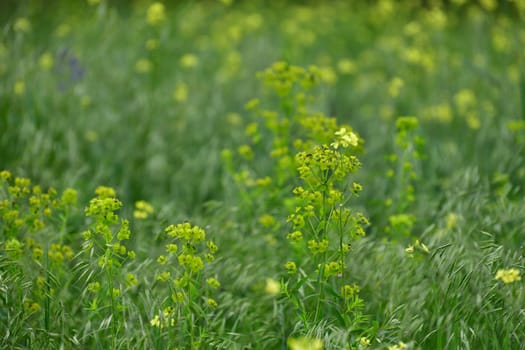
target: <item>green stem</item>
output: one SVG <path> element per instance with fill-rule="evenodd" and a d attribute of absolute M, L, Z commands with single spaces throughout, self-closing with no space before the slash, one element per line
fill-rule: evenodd
<path fill-rule="evenodd" d="M 316 323 L 320 313 L 321 299 L 322 301 L 324 290 L 324 285 L 323 280 L 324 276 L 324 272 L 326 261 L 326 252 L 323 252 L 317 278 L 317 289 L 318 287 L 317 295 L 317 299 L 314 317 L 314 324 Z M 323 221 L 323 225 L 321 235 L 321 240 L 325 239 L 327 234 L 328 217 L 326 209 L 327 191 L 327 185 L 328 179 L 321 184 L 323 189 L 322 194 L 322 209 L 320 215 Z"/>
<path fill-rule="evenodd" d="M 50 333 L 50 287 L 49 264 L 49 258 L 48 254 L 49 252 L 49 247 L 47 243 L 45 246 L 44 259 L 46 260 L 44 261 L 45 269 L 45 295 L 44 318 L 44 326 L 46 333 Z M 47 349 L 49 337 L 45 335 L 45 346 Z"/>
<path fill-rule="evenodd" d="M 109 266 L 109 260 L 108 261 L 108 265 L 106 269 L 110 296 L 111 306 L 111 312 L 112 318 L 111 323 L 112 345 L 112 349 L 116 349 L 116 345 L 117 331 L 115 323 L 116 321 L 115 316 L 116 318 L 115 305 L 115 299 L 113 293 L 113 283 L 112 268 L 110 264 Z M 109 259 L 112 259 L 111 258 L 111 253 L 109 250 Z M 106 251 L 107 255 L 108 251 Z"/>

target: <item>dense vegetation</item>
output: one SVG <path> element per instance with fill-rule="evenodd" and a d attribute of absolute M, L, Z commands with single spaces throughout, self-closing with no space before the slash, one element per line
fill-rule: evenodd
<path fill-rule="evenodd" d="M 521 349 L 525 338 L 525 291 L 521 277 L 525 261 L 525 56 L 525 1 L 374 1 L 193 1 L 175 2 L 89 0 L 85 2 L 57 1 L 52 8 L 38 0 L 2 4 L 0 47 L 0 348 L 5 349 L 404 349 Z"/>

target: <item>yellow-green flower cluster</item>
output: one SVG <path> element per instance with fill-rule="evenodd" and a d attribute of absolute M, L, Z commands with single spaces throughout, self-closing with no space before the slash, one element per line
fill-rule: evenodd
<path fill-rule="evenodd" d="M 164 22 L 166 19 L 165 5 L 162 3 L 158 2 L 154 2 L 148 7 L 146 17 L 146 21 L 151 25 L 155 26 L 160 24 Z"/>
<path fill-rule="evenodd" d="M 168 226 L 165 231 L 168 236 L 174 239 L 174 241 L 166 245 L 166 249 L 167 255 L 160 255 L 157 261 L 161 265 L 166 265 L 172 256 L 176 256 L 176 261 L 183 271 L 177 271 L 177 276 L 174 280 L 175 284 L 181 287 L 185 287 L 191 277 L 199 274 L 205 268 L 205 262 L 211 262 L 215 259 L 214 255 L 218 249 L 216 245 L 211 241 L 206 241 L 206 234 L 204 230 L 198 226 L 193 226 L 188 222 L 180 224 Z M 171 271 L 163 271 L 158 274 L 157 279 L 161 281 L 166 281 L 172 277 Z M 219 282 L 214 278 L 210 278 L 206 281 L 210 287 L 215 288 L 219 287 Z M 201 248 L 202 244 L 205 248 Z"/>
<path fill-rule="evenodd" d="M 173 327 L 174 326 L 176 322 L 174 313 L 175 309 L 171 306 L 166 307 L 162 311 L 160 317 L 158 314 L 153 317 L 150 321 L 151 326 L 160 328 L 164 328 L 168 327 L 168 325 Z"/>
<path fill-rule="evenodd" d="M 51 221 L 54 211 L 58 209 L 67 213 L 71 207 L 76 206 L 76 192 L 71 189 L 66 189 L 62 195 L 62 197 L 58 197 L 57 191 L 52 187 L 45 191 L 39 186 L 32 186 L 30 178 L 17 177 L 13 178 L 10 172 L 5 170 L 0 173 L 0 181 L 3 185 L 4 190 L 0 195 L 0 218 L 5 222 L 1 229 L 5 232 L 7 236 L 15 236 L 21 233 L 28 231 L 33 233 L 43 229 Z"/>
<path fill-rule="evenodd" d="M 287 343 L 291 350 L 320 350 L 324 349 L 324 347 L 323 342 L 319 339 L 315 338 L 303 337 L 299 337 L 297 338 L 288 338 Z"/>
<path fill-rule="evenodd" d="M 292 261 L 289 261 L 285 263 L 284 266 L 288 273 L 289 274 L 295 274 L 297 272 L 297 268 L 296 263 Z"/>
<path fill-rule="evenodd" d="M 340 147 L 347 148 L 351 146 L 355 147 L 358 145 L 359 139 L 357 135 L 351 131 L 346 129 L 347 128 L 343 127 L 335 133 L 335 136 L 337 136 L 337 139 L 330 145 L 336 149 Z"/>
<path fill-rule="evenodd" d="M 133 213 L 133 217 L 136 219 L 145 219 L 150 215 L 154 213 L 154 209 L 152 205 L 149 203 L 143 200 L 135 202 L 135 209 Z"/>
<path fill-rule="evenodd" d="M 51 262 L 57 263 L 61 263 L 65 261 L 66 260 L 70 260 L 74 257 L 73 251 L 71 247 L 67 245 L 57 244 L 51 244 L 51 245 L 48 252 L 48 256 Z"/>
<path fill-rule="evenodd" d="M 281 98 L 290 96 L 292 93 L 295 86 L 298 85 L 303 89 L 307 90 L 313 87 L 319 79 L 315 69 L 308 70 L 301 67 L 290 65 L 286 62 L 280 61 L 275 63 L 269 68 L 262 72 L 258 73 L 258 77 L 263 79 L 264 83 L 269 86 L 272 87 Z"/>
<path fill-rule="evenodd" d="M 85 209 L 86 216 L 93 217 L 94 221 L 92 228 L 84 232 L 83 235 L 85 241 L 84 245 L 84 249 L 98 248 L 102 250 L 99 260 L 99 266 L 103 268 L 107 266 L 111 266 L 114 262 L 114 258 L 118 256 L 122 259 L 126 257 L 132 259 L 135 257 L 134 251 L 127 249 L 121 242 L 130 239 L 131 233 L 128 220 L 124 219 L 121 220 L 116 212 L 122 205 L 121 201 L 117 199 L 115 190 L 109 187 L 99 186 L 95 192 L 97 196 L 90 200 L 89 204 Z M 112 226 L 120 223 L 118 229 L 115 233 Z M 104 242 L 100 242 L 98 237 L 102 237 Z"/>
<path fill-rule="evenodd" d="M 200 310 L 204 306 L 209 309 L 217 308 L 218 304 L 209 294 L 220 287 L 220 281 L 215 277 L 211 276 L 206 278 L 204 270 L 206 263 L 212 262 L 218 249 L 214 242 L 206 239 L 206 232 L 200 227 L 187 222 L 166 227 L 165 232 L 172 241 L 165 245 L 165 254 L 161 254 L 157 260 L 162 269 L 157 273 L 157 280 L 161 282 L 170 283 L 169 289 L 171 294 L 170 298 L 173 306 L 169 307 L 169 312 L 155 315 L 150 322 L 153 327 L 165 328 L 168 324 L 175 325 L 173 322 L 176 309 L 179 316 L 181 311 L 187 317 L 194 317 L 192 309 L 196 304 Z"/>
<path fill-rule="evenodd" d="M 90 217 L 94 217 L 97 221 L 102 222 L 108 224 L 113 224 L 118 222 L 118 215 L 114 212 L 122 207 L 122 203 L 117 199 L 114 191 L 108 191 L 107 188 L 99 187 L 96 192 L 97 195 L 98 196 L 90 200 L 88 207 L 86 207 L 85 212 L 86 216 Z"/>
<path fill-rule="evenodd" d="M 38 312 L 40 309 L 41 308 L 39 303 L 35 302 L 30 299 L 26 299 L 23 303 L 24 310 L 28 313 L 31 314 Z"/>
<path fill-rule="evenodd" d="M 407 348 L 408 347 L 407 344 L 401 341 L 397 343 L 399 344 L 388 346 L 388 350 L 402 350 Z"/>
<path fill-rule="evenodd" d="M 495 278 L 496 280 L 500 280 L 504 283 L 507 284 L 515 282 L 521 280 L 520 271 L 514 268 L 509 268 L 511 269 L 499 269 L 496 274 Z"/>
<path fill-rule="evenodd" d="M 323 239 L 319 241 L 313 240 L 309 240 L 308 243 L 308 248 L 312 254 L 321 254 L 327 251 L 329 243 L 327 239 Z"/>
<path fill-rule="evenodd" d="M 324 183 L 326 184 L 330 181 L 339 181 L 344 179 L 347 175 L 356 171 L 360 166 L 359 160 L 354 156 L 349 156 L 342 154 L 337 151 L 326 146 L 315 146 L 312 152 L 301 152 L 297 154 L 295 158 L 300 177 L 308 184 L 314 186 Z"/>
<path fill-rule="evenodd" d="M 345 264 L 341 261 L 332 261 L 323 265 L 325 270 L 324 273 L 324 278 L 328 278 L 332 276 L 341 276 L 344 268 L 345 268 Z"/>
<path fill-rule="evenodd" d="M 23 243 L 22 243 L 18 240 L 14 238 L 10 239 L 4 243 L 4 249 L 8 257 L 14 260 L 15 260 L 19 259 L 22 255 L 23 251 Z"/>

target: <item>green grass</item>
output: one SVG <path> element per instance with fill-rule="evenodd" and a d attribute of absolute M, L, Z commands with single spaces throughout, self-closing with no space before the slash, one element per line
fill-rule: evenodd
<path fill-rule="evenodd" d="M 339 1 L 323 2 L 201 1 L 167 2 L 162 21 L 148 24 L 149 1 L 57 2 L 52 11 L 41 2 L 25 1 L 0 4 L 0 170 L 6 170 L 0 189 L 0 349 L 78 348 L 95 349 L 314 349 L 318 338 L 326 349 L 364 349 L 366 336 L 372 349 L 458 349 L 519 349 L 525 336 L 524 289 L 521 279 L 507 284 L 495 278 L 499 270 L 524 271 L 525 77 L 523 52 L 525 8 L 522 1 L 432 1 Z M 211 260 L 206 242 L 167 235 L 166 227 L 187 221 L 199 226 L 219 249 Z M 123 201 L 118 211 L 105 202 L 102 217 L 85 211 L 92 199 L 108 197 Z M 342 127 L 360 137 L 358 145 L 333 146 Z M 356 156 L 362 165 L 338 177 L 343 156 Z M 326 169 L 318 158 L 320 144 L 333 151 Z M 315 253 L 306 241 L 330 241 L 327 250 Z M 152 204 L 154 212 L 133 215 L 142 199 Z M 355 283 L 361 291 L 348 297 L 340 289 Z M 300 229 L 304 241 L 291 243 L 288 234 Z M 99 185 L 115 188 L 115 194 L 94 194 Z M 299 266 L 296 274 L 289 274 L 283 265 L 291 260 Z M 128 219 L 131 233 L 129 240 L 118 234 Z M 291 193 L 298 185 L 312 193 L 312 198 Z M 329 263 L 341 262 L 343 269 L 331 277 Z M 178 244 L 178 252 L 166 253 L 168 243 Z M 306 226 L 298 225 L 290 214 L 302 216 Z M 215 277 L 221 284 L 216 290 L 206 279 Z M 172 275 L 163 283 L 157 277 L 168 270 Z M 299 167 L 304 164 L 315 173 L 313 177 Z M 310 347 L 297 345 L 303 335 Z M 348 223 L 338 219 L 348 209 Z M 362 192 L 355 190 L 354 181 L 364 187 Z"/>

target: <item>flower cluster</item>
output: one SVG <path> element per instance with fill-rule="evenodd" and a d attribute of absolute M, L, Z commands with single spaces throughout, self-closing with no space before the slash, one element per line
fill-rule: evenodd
<path fill-rule="evenodd" d="M 510 268 L 512 269 L 499 269 L 496 274 L 495 278 L 496 280 L 500 280 L 504 283 L 507 284 L 515 282 L 521 280 L 520 271 L 514 268 Z"/>
<path fill-rule="evenodd" d="M 133 217 L 136 219 L 145 219 L 149 216 L 153 214 L 155 211 L 152 205 L 149 203 L 143 200 L 135 202 L 135 209 L 133 213 Z"/>
<path fill-rule="evenodd" d="M 157 280 L 161 282 L 170 282 L 170 299 L 173 303 L 168 312 L 163 311 L 160 315 L 155 315 L 151 322 L 153 326 L 162 328 L 169 324 L 174 325 L 172 321 L 176 310 L 184 310 L 193 314 L 192 305 L 199 305 L 203 299 L 208 309 L 215 309 L 219 304 L 209 295 L 211 291 L 220 287 L 220 282 L 212 276 L 206 278 L 203 273 L 205 266 L 213 261 L 218 248 L 212 240 L 206 240 L 206 231 L 200 227 L 192 225 L 188 222 L 175 225 L 169 225 L 164 231 L 171 240 L 165 247 L 165 254 L 158 255 L 157 262 L 161 268 L 157 275 Z"/>

